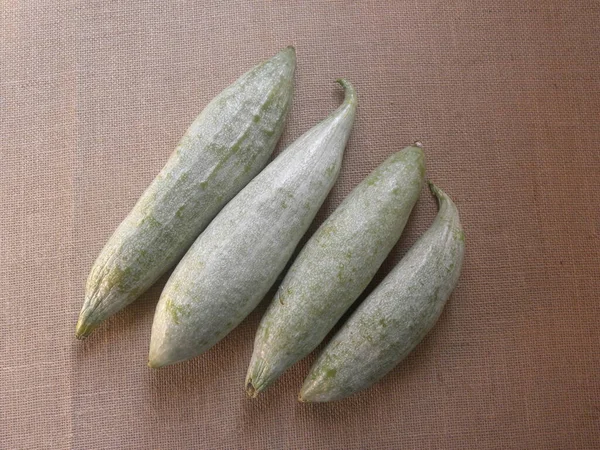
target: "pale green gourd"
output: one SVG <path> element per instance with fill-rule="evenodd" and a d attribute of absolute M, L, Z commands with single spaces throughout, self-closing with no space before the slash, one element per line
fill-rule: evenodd
<path fill-rule="evenodd" d="M 246 389 L 249 396 L 254 397 L 272 383 L 284 371 L 316 348 L 369 283 L 400 236 L 422 189 L 425 171 L 424 156 L 421 148 L 413 146 L 393 154 L 356 187 L 314 234 L 304 247 L 290 268 L 262 320 L 256 334 L 253 353 L 246 380 Z"/>
<path fill-rule="evenodd" d="M 431 184 L 431 189 L 438 199 L 439 211 L 432 225 L 411 248 L 400 262 L 356 310 L 323 350 L 306 379 L 299 395 L 300 402 L 323 402 L 341 399 L 372 385 L 396 366 L 422 340 L 438 319 L 446 302 L 458 281 L 464 256 L 465 240 L 457 209 L 449 196 Z"/>
<path fill-rule="evenodd" d="M 354 89 L 348 82 L 341 80 L 347 94 L 342 105 L 326 119 L 295 141 L 228 203 L 200 236 L 176 268 L 165 287 L 157 306 L 152 331 L 149 356 L 149 367 L 159 367 L 189 359 L 209 349 L 240 323 L 256 306 L 268 291 L 288 261 L 302 236 L 308 228 L 338 176 L 345 147 L 353 124 L 357 101 Z"/>
<path fill-rule="evenodd" d="M 269 60 L 253 68 L 211 101 L 191 125 L 164 167 L 111 237 L 101 252 L 91 270 L 86 287 L 85 299 L 76 329 L 76 337 L 84 339 L 103 321 L 135 300 L 180 259 L 196 238 L 225 204 L 241 189 L 260 172 L 270 157 L 282 132 L 293 94 L 293 79 L 296 61 L 294 47 L 288 47 Z"/>

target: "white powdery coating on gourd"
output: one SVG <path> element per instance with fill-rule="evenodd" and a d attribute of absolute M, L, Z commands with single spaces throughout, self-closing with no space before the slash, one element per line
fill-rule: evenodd
<path fill-rule="evenodd" d="M 226 206 L 199 237 L 178 266 L 169 280 L 161 296 L 154 319 L 150 349 L 149 366 L 158 367 L 188 359 L 207 350 L 226 335 L 250 313 L 267 292 L 289 259 L 298 242 L 307 229 L 337 178 L 345 148 L 355 115 L 356 103 L 355 93 L 350 85 L 345 85 L 347 93 L 345 103 L 322 122 L 302 136 L 280 155 Z"/>
<path fill-rule="evenodd" d="M 416 147 L 409 147 L 388 158 L 356 187 L 308 241 L 288 272 L 263 318 L 256 335 L 253 354 L 246 380 L 247 392 L 254 397 L 277 378 L 283 371 L 315 349 L 369 283 L 400 236 L 422 189 L 425 168 L 423 151 Z"/>
<path fill-rule="evenodd" d="M 77 330 L 78 337 L 85 337 L 101 322 L 133 301 L 147 289 L 178 260 L 222 207 L 264 167 L 282 132 L 293 94 L 293 77 L 295 66 L 295 53 L 293 48 L 288 48 L 246 73 L 209 103 L 190 126 L 166 164 L 104 247 L 92 268 L 86 287 L 86 297 Z"/>
<path fill-rule="evenodd" d="M 432 186 L 440 204 L 440 209 L 433 224 L 414 245 L 394 269 L 359 307 L 337 333 L 318 358 L 305 381 L 299 397 L 301 401 L 311 401 L 320 402 L 341 399 L 370 386 L 390 371 L 419 343 L 436 322 L 459 277 L 464 255 L 464 236 L 456 207 L 446 194 Z"/>

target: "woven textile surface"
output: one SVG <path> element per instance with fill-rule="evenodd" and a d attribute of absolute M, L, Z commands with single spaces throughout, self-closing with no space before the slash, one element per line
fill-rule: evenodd
<path fill-rule="evenodd" d="M 283 1 L 1 0 L 0 11 L 0 449 L 42 448 L 105 449 L 451 449 L 598 449 L 600 445 L 600 2 L 592 0 L 354 1 Z M 309 236 L 360 180 L 392 153 L 417 140 L 424 142 L 428 177 L 450 194 L 458 205 L 468 241 L 463 274 L 437 325 L 409 357 L 372 389 L 332 404 L 301 404 L 295 399 L 316 352 L 291 368 L 257 400 L 246 399 L 243 383 L 257 325 L 269 297 L 224 340 L 200 358 L 155 371 L 146 366 L 153 311 L 167 276 L 82 343 L 73 337 L 88 271 L 105 242 L 165 162 L 185 129 L 207 102 L 249 68 L 288 45 L 296 46 L 298 60 L 293 105 L 278 152 L 340 104 L 343 95 L 334 80 L 342 75 L 356 85 L 360 106 L 339 179 L 309 231 Z M 402 237 L 368 290 L 383 278 L 433 220 L 437 206 L 425 189 Z"/>

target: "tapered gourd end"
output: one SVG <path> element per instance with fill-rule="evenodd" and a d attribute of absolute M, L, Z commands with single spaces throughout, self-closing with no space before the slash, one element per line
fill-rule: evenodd
<path fill-rule="evenodd" d="M 316 374 L 311 369 L 298 395 L 299 402 L 304 403 L 322 403 L 340 400 L 352 394 L 351 392 L 336 389 L 334 384 L 332 384 L 328 374 L 324 377 Z"/>
<path fill-rule="evenodd" d="M 258 389 L 256 389 L 251 380 L 246 382 L 246 394 L 247 394 L 249 398 L 256 398 L 261 391 Z"/>
<path fill-rule="evenodd" d="M 164 366 L 166 364 L 163 364 L 160 362 L 156 360 L 149 358 L 147 365 L 148 367 L 154 369 L 158 369 Z"/>
<path fill-rule="evenodd" d="M 298 395 L 298 401 L 302 403 L 310 403 L 328 401 L 322 398 L 324 393 L 321 385 L 317 380 L 311 379 L 310 374 L 304 382 L 300 391 Z"/>
<path fill-rule="evenodd" d="M 151 353 L 149 354 L 147 365 L 148 367 L 153 369 L 157 369 L 170 365 L 174 364 L 180 361 L 174 361 L 165 359 L 160 357 L 161 356 L 156 356 Z"/>
<path fill-rule="evenodd" d="M 310 385 L 308 385 L 305 383 L 302 388 L 299 394 L 298 395 L 298 401 L 301 403 L 310 403 L 317 402 L 320 400 L 317 400 L 313 394 L 312 390 Z"/>
<path fill-rule="evenodd" d="M 150 345 L 147 364 L 149 368 L 157 369 L 168 366 L 188 360 L 198 355 L 183 351 L 179 348 L 173 345 L 174 342 L 166 341 L 161 337 L 156 334 L 153 329 L 150 341 Z"/>
<path fill-rule="evenodd" d="M 402 155 L 405 161 L 409 161 L 415 163 L 419 168 L 419 172 L 422 179 L 424 179 L 425 175 L 425 156 L 421 143 L 415 143 L 411 146 L 409 146 L 398 152 L 398 155 Z"/>
<path fill-rule="evenodd" d="M 293 45 L 289 45 L 284 49 L 280 52 L 286 54 L 295 58 L 296 52 L 295 48 Z"/>
<path fill-rule="evenodd" d="M 425 158 L 422 144 L 418 143 L 414 143 L 414 144 L 407 147 L 402 150 L 406 154 L 410 155 L 411 158 L 421 160 L 420 162 L 424 164 L 424 160 Z"/>
<path fill-rule="evenodd" d="M 90 323 L 87 316 L 82 312 L 79 318 L 78 322 L 76 326 L 76 330 L 75 334 L 77 339 L 82 340 L 86 338 L 96 329 L 99 324 L 97 323 Z"/>
<path fill-rule="evenodd" d="M 147 363 L 148 367 L 155 369 L 159 369 L 160 368 L 174 363 L 175 362 L 168 359 L 162 354 L 154 348 L 152 340 L 151 342 L 150 349 Z"/>
<path fill-rule="evenodd" d="M 281 375 L 282 371 L 274 369 L 270 364 L 266 363 L 263 359 L 253 356 L 247 374 L 245 384 L 245 388 L 247 395 L 251 398 L 256 398 L 259 394 L 265 390 Z"/>
<path fill-rule="evenodd" d="M 282 50 L 273 57 L 271 61 L 285 65 L 290 67 L 290 70 L 294 70 L 296 63 L 296 52 L 294 47 L 290 45 Z"/>
<path fill-rule="evenodd" d="M 338 392 L 329 392 L 321 386 L 317 385 L 307 385 L 305 384 L 298 395 L 298 401 L 302 403 L 322 403 L 335 401 L 340 400 L 348 396 L 347 395 L 343 395 Z"/>

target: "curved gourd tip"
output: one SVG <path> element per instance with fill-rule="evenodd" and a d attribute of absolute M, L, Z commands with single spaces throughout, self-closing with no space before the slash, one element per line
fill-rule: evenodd
<path fill-rule="evenodd" d="M 457 215 L 456 207 L 448 195 L 441 189 L 435 185 L 432 181 L 428 180 L 428 183 L 430 190 L 437 200 L 439 210 L 438 215 L 443 215 L 447 213 L 447 212 L 451 212 Z"/>
<path fill-rule="evenodd" d="M 345 93 L 345 97 L 344 104 L 357 104 L 357 96 L 356 91 L 352 84 L 346 79 L 340 78 L 335 81 L 340 84 L 344 89 Z"/>
<path fill-rule="evenodd" d="M 432 181 L 428 180 L 428 184 L 431 192 L 437 199 L 439 205 L 441 206 L 442 203 L 450 200 L 449 196 L 442 190 L 433 183 Z"/>
<path fill-rule="evenodd" d="M 455 224 L 458 238 L 463 241 L 465 240 L 465 234 L 460 223 L 459 214 L 458 209 L 450 196 L 432 182 L 428 180 L 428 184 L 431 191 L 436 198 L 438 203 L 438 217 L 451 217 Z"/>

